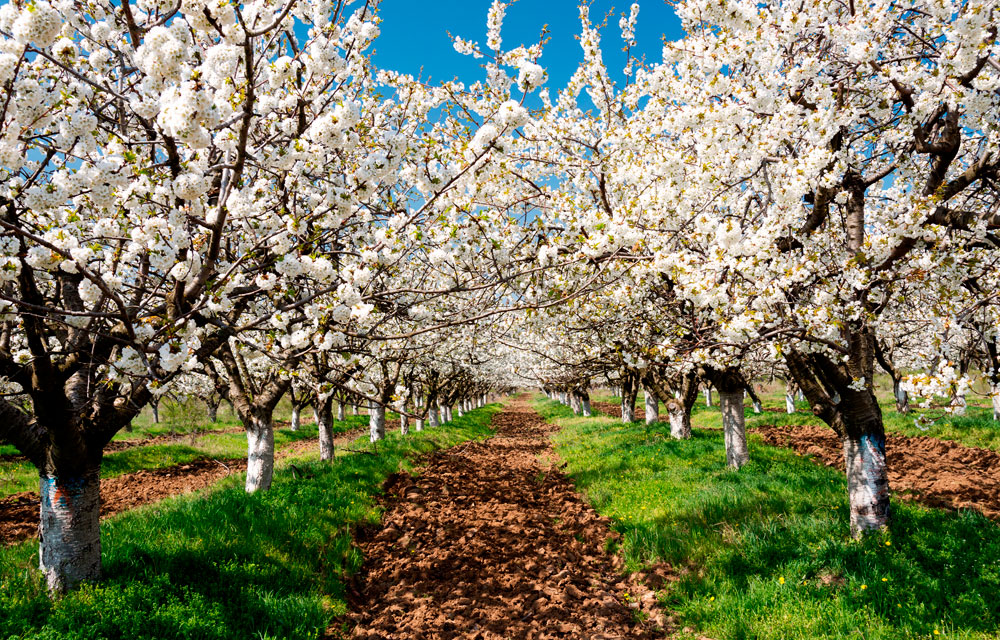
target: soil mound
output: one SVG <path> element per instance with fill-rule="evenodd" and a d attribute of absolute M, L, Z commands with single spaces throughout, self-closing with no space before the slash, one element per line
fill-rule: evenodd
<path fill-rule="evenodd" d="M 351 614 L 329 630 L 328 637 L 339 637 L 337 630 L 345 621 L 354 638 L 405 639 L 476 638 L 486 640 L 513 638 L 652 638 L 654 623 L 636 623 L 641 608 L 662 624 L 652 591 L 633 581 L 628 583 L 618 572 L 618 559 L 606 552 L 610 524 L 580 498 L 569 479 L 558 470 L 548 435 L 553 428 L 521 401 L 494 417 L 495 437 L 429 456 L 418 477 L 395 473 L 386 483 L 385 512 L 381 527 L 362 532 L 361 545 L 367 561 L 353 588 Z"/>
<path fill-rule="evenodd" d="M 927 505 L 954 509 L 963 508 L 976 509 L 991 518 L 1000 518 L 1000 455 L 995 451 L 964 446 L 954 442 L 930 437 L 911 437 L 899 435 L 888 435 L 886 445 L 887 462 L 892 490 L 899 497 L 915 499 Z M 818 462 L 844 470 L 843 448 L 840 439 L 831 429 L 816 425 L 791 427 L 765 426 L 750 431 L 761 436 L 766 444 L 791 448 L 801 454 L 812 455 Z"/>

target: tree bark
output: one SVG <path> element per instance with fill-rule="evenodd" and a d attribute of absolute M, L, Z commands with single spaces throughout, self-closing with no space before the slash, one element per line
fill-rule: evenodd
<path fill-rule="evenodd" d="M 749 461 L 749 454 L 747 446 L 743 401 L 744 394 L 742 389 L 734 390 L 719 391 L 723 422 L 724 438 L 728 466 L 738 469 Z"/>
<path fill-rule="evenodd" d="M 160 422 L 158 407 L 159 407 L 159 402 L 151 402 L 150 405 L 152 413 L 152 418 L 153 424 L 159 424 Z"/>
<path fill-rule="evenodd" d="M 409 435 L 409 424 L 408 419 L 406 415 L 400 414 L 400 431 L 402 435 Z"/>
<path fill-rule="evenodd" d="M 681 400 L 675 399 L 671 399 L 666 405 L 670 427 L 670 433 L 673 438 L 678 439 L 689 439 L 691 436 L 691 424 L 690 413 L 686 408 Z"/>
<path fill-rule="evenodd" d="M 991 385 L 993 416 L 993 421 L 1000 421 L 1000 384 L 995 383 Z"/>
<path fill-rule="evenodd" d="M 343 421 L 346 419 L 345 404 L 344 402 L 338 402 L 337 407 L 337 421 Z"/>
<path fill-rule="evenodd" d="M 428 427 L 439 427 L 440 423 L 438 414 L 437 409 L 432 406 L 428 408 Z"/>
<path fill-rule="evenodd" d="M 317 422 L 319 434 L 320 454 L 321 461 L 332 461 L 335 456 L 335 448 L 333 430 L 333 426 L 332 397 L 318 398 Z M 338 412 L 342 412 L 343 408 L 343 403 L 338 403 Z"/>
<path fill-rule="evenodd" d="M 896 412 L 902 414 L 909 414 L 908 394 L 906 390 L 902 388 L 901 380 L 897 379 L 893 379 L 893 391 L 895 400 Z"/>
<path fill-rule="evenodd" d="M 300 410 L 298 406 L 293 406 L 292 411 L 290 425 L 290 429 L 293 431 L 298 431 L 300 426 Z"/>
<path fill-rule="evenodd" d="M 870 402 L 853 402 L 845 408 L 844 423 L 846 431 L 843 442 L 849 494 L 851 531 L 856 537 L 868 531 L 880 529 L 888 524 L 890 512 L 890 497 L 888 475 L 886 463 L 884 425 L 873 395 Z"/>
<path fill-rule="evenodd" d="M 712 392 L 712 386 L 706 386 L 705 391 L 705 397 L 706 407 L 713 407 Z"/>
<path fill-rule="evenodd" d="M 785 395 L 786 414 L 794 414 L 796 411 L 794 396 L 790 390 Z"/>
<path fill-rule="evenodd" d="M 645 413 L 645 422 L 648 426 L 659 421 L 659 403 L 658 399 L 654 393 L 647 389 L 644 389 Z"/>
<path fill-rule="evenodd" d="M 249 493 L 268 489 L 272 483 L 274 464 L 274 433 L 272 420 L 270 415 L 260 415 L 253 418 L 246 427 L 248 446 L 248 462 L 245 489 Z"/>
<path fill-rule="evenodd" d="M 100 508 L 100 492 L 99 463 L 77 476 L 60 476 L 44 473 L 40 474 L 40 520 L 39 567 L 45 577 L 48 588 L 52 593 L 63 593 L 76 588 L 83 580 L 98 580 L 101 575 L 101 550 L 99 524 Z"/>
<path fill-rule="evenodd" d="M 207 402 L 208 415 L 210 422 L 214 423 L 218 423 L 218 416 L 219 402 Z"/>
<path fill-rule="evenodd" d="M 384 439 L 385 437 L 385 405 L 371 400 L 369 407 L 369 423 L 370 441 L 374 443 Z"/>

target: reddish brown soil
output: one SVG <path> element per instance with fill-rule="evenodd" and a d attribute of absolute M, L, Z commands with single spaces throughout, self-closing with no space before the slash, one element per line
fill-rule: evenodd
<path fill-rule="evenodd" d="M 619 404 L 607 402 L 592 402 L 591 405 L 594 410 L 605 415 L 610 417 L 621 418 L 621 407 Z M 644 407 L 639 406 L 638 401 L 635 410 L 635 421 L 645 421 L 645 416 Z"/>
<path fill-rule="evenodd" d="M 205 458 L 196 460 L 190 463 L 155 469 L 142 470 L 101 481 L 101 518 L 106 517 L 172 496 L 188 493 L 207 487 L 228 475 L 245 471 L 246 459 L 218 460 Z M 23 492 L 0 499 L 0 544 L 11 544 L 36 535 L 39 518 L 39 500 L 37 492 Z M 292 443 L 276 451 L 276 458 L 280 459 L 315 449 L 318 439 L 312 438 Z M 334 444 L 341 446 L 362 434 L 364 430 L 353 430 L 338 437 Z"/>
<path fill-rule="evenodd" d="M 556 457 L 547 436 L 553 429 L 522 400 L 493 418 L 498 434 L 485 441 L 430 455 L 418 477 L 396 473 L 386 483 L 385 513 L 380 529 L 361 534 L 361 545 L 367 560 L 352 592 L 353 612 L 330 629 L 328 635 L 335 638 L 344 622 L 352 630 L 349 637 L 388 639 L 446 639 L 565 638 L 654 638 L 653 623 L 638 624 L 634 609 L 644 608 L 660 624 L 662 615 L 655 609 L 653 592 L 637 582 L 626 581 L 618 572 L 619 560 L 605 551 L 610 521 L 599 516 L 575 491 L 571 481 L 552 465 Z"/>
<path fill-rule="evenodd" d="M 910 437 L 898 435 L 888 435 L 886 444 L 887 464 L 889 469 L 890 485 L 896 495 L 917 500 L 927 505 L 954 509 L 961 508 L 976 509 L 992 518 L 1000 518 L 1000 454 L 994 451 L 963 446 L 957 443 L 929 437 Z M 776 446 L 789 447 L 801 454 L 812 455 L 818 462 L 844 470 L 843 448 L 839 437 L 829 428 L 814 425 L 790 427 L 767 426 L 751 430 L 761 436 L 765 443 Z"/>

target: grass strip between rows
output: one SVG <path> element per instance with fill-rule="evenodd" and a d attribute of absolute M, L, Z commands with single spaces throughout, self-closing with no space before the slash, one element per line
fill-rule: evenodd
<path fill-rule="evenodd" d="M 346 611 L 344 578 L 359 568 L 362 560 L 350 534 L 355 525 L 378 522 L 381 514 L 376 499 L 384 479 L 424 453 L 489 436 L 492 415 L 502 408 L 491 404 L 443 426 L 404 436 L 394 433 L 378 446 L 378 455 L 343 452 L 333 464 L 319 463 L 317 454 L 297 457 L 278 467 L 271 490 L 250 495 L 244 493 L 242 474 L 227 478 L 208 491 L 173 498 L 108 519 L 102 525 L 104 579 L 52 602 L 47 598 L 37 566 L 37 541 L 0 549 L 0 638 L 191 638 L 222 639 L 317 638 L 333 617 Z M 365 447 L 360 438 L 350 448 Z"/>
<path fill-rule="evenodd" d="M 751 462 L 738 472 L 726 468 L 722 431 L 702 429 L 697 411 L 691 440 L 671 440 L 667 424 L 624 423 L 610 417 L 576 418 L 568 407 L 540 398 L 534 408 L 562 428 L 554 439 L 568 472 L 599 513 L 611 518 L 621 536 L 626 565 L 631 571 L 667 562 L 674 577 L 659 594 L 678 628 L 690 627 L 718 640 L 816 638 L 946 638 L 994 639 L 1000 626 L 1000 526 L 974 511 L 948 512 L 894 499 L 892 531 L 854 541 L 849 537 L 846 483 L 842 474 L 787 450 L 763 445 L 755 435 L 750 437 Z"/>

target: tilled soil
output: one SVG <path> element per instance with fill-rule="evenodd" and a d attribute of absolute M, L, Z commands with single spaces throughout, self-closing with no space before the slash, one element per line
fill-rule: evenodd
<path fill-rule="evenodd" d="M 967 447 L 951 441 L 940 440 L 932 437 L 910 437 L 899 435 L 888 435 L 886 445 L 887 462 L 892 490 L 899 497 L 915 499 L 924 504 L 952 509 L 963 508 L 976 509 L 991 518 L 1000 518 L 1000 454 L 991 450 Z M 818 462 L 844 470 L 843 446 L 839 438 L 830 428 L 815 425 L 789 427 L 765 426 L 750 431 L 761 436 L 765 443 L 775 446 L 788 447 L 801 454 L 813 455 Z"/>
<path fill-rule="evenodd" d="M 246 471 L 246 459 L 232 459 L 220 460 L 205 458 L 183 464 L 156 469 L 145 469 L 101 481 L 101 517 L 103 518 L 169 497 L 192 492 L 209 486 L 226 476 Z M 0 499 L 0 544 L 12 544 L 37 535 L 40 504 L 38 492 L 23 492 Z M 312 438 L 295 442 L 276 451 L 276 459 L 280 459 L 316 448 L 318 439 Z M 341 435 L 335 440 L 335 445 L 339 446 L 359 436 L 365 430 L 357 429 Z"/>
<path fill-rule="evenodd" d="M 555 456 L 548 435 L 553 429 L 522 400 L 517 401 L 493 419 L 497 434 L 487 440 L 430 455 L 417 478 L 397 473 L 386 482 L 385 514 L 380 528 L 361 533 L 360 542 L 367 560 L 352 590 L 352 613 L 329 629 L 328 637 L 339 637 L 337 629 L 346 623 L 352 637 L 387 639 L 521 639 L 578 638 L 587 640 L 655 637 L 653 627 L 663 622 L 652 591 L 636 581 L 627 581 L 619 574 L 620 560 L 606 552 L 610 523 L 585 503 L 566 476 L 553 466 Z M 635 622 L 650 615 L 651 622 Z"/>
<path fill-rule="evenodd" d="M 607 416 L 621 418 L 622 413 L 620 404 L 608 402 L 591 402 L 592 409 Z M 635 421 L 645 421 L 645 416 L 644 407 L 639 406 L 638 401 L 635 410 Z"/>

